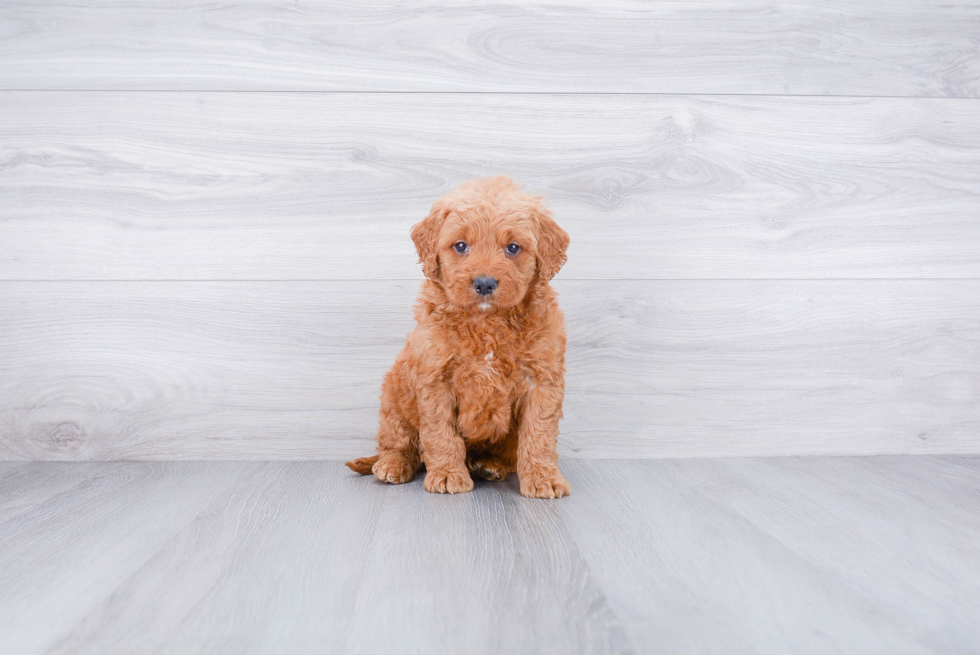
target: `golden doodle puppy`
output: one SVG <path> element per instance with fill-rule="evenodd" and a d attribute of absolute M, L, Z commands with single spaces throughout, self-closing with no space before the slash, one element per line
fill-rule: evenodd
<path fill-rule="evenodd" d="M 435 202 L 428 216 L 411 232 L 426 277 L 415 308 L 417 324 L 383 382 L 376 456 L 356 459 L 346 465 L 359 474 L 374 473 L 381 481 L 398 484 L 410 481 L 422 465 L 427 469 L 423 487 L 430 492 L 457 493 L 473 490 L 473 476 L 499 481 L 516 470 L 523 496 L 553 499 L 570 494 L 570 486 L 558 469 L 556 446 L 564 392 L 564 358 L 566 342 L 563 317 L 549 282 L 565 262 L 569 238 L 536 196 L 525 194 L 510 177 L 471 180 Z"/>

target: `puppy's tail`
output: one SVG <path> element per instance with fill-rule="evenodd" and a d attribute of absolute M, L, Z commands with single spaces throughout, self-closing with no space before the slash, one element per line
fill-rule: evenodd
<path fill-rule="evenodd" d="M 355 472 L 361 475 L 367 475 L 372 473 L 372 467 L 378 460 L 380 456 L 374 455 L 376 456 L 358 458 L 351 461 L 346 462 L 346 466 Z"/>

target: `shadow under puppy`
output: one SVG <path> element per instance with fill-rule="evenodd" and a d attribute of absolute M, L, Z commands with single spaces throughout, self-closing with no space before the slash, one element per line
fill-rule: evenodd
<path fill-rule="evenodd" d="M 414 312 L 418 324 L 383 381 L 377 455 L 353 460 L 346 465 L 359 474 L 373 473 L 382 481 L 398 484 L 410 481 L 423 463 L 426 469 L 424 488 L 430 492 L 457 493 L 473 490 L 471 474 L 490 480 L 501 480 L 516 470 L 523 496 L 552 499 L 570 494 L 570 486 L 558 470 L 556 446 L 564 392 L 564 357 L 566 342 L 563 317 L 549 282 L 565 262 L 569 238 L 537 197 L 526 194 L 508 176 L 470 181 L 435 202 L 429 215 L 411 231 L 426 276 Z"/>

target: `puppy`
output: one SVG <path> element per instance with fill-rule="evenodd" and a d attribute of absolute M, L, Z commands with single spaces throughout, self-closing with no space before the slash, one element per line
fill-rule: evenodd
<path fill-rule="evenodd" d="M 418 324 L 383 381 L 377 455 L 346 462 L 358 474 L 374 473 L 380 480 L 394 484 L 409 482 L 423 463 L 426 469 L 424 488 L 429 492 L 458 493 L 473 490 L 473 475 L 489 480 L 501 480 L 516 470 L 523 496 L 553 499 L 570 494 L 570 486 L 558 469 L 556 446 L 564 392 L 565 329 L 550 281 L 565 262 L 569 238 L 536 196 L 527 195 L 508 176 L 470 181 L 435 202 L 428 216 L 410 232 L 426 276 L 414 312 Z"/>

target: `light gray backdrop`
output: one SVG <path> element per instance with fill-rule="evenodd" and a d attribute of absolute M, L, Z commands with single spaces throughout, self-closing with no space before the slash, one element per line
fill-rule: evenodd
<path fill-rule="evenodd" d="M 0 459 L 335 458 L 372 452 L 380 380 L 412 326 L 411 305 L 421 277 L 408 233 L 435 198 L 469 178 L 504 173 L 545 196 L 572 239 L 568 265 L 556 280 L 569 329 L 568 391 L 560 450 L 567 457 L 980 452 L 980 3 L 882 2 L 438 2 L 239 2 L 98 0 L 86 3 L 4 2 L 0 11 Z"/>

